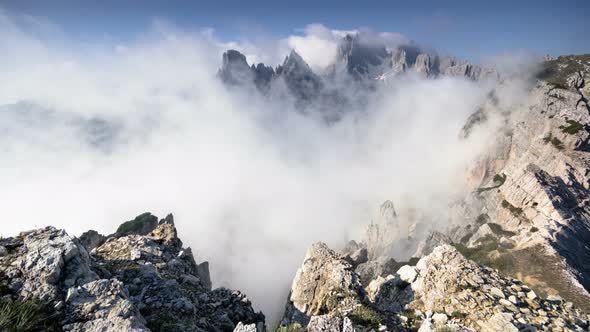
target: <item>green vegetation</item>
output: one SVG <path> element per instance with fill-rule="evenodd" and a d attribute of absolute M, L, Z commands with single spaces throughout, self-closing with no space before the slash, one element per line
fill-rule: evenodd
<path fill-rule="evenodd" d="M 327 313 L 329 313 L 338 308 L 338 306 L 347 296 L 345 295 L 345 291 L 341 289 L 334 289 L 330 293 L 325 300 L 325 308 Z"/>
<path fill-rule="evenodd" d="M 435 332 L 451 332 L 455 331 L 451 328 L 446 326 L 442 326 L 444 327 L 440 327 L 436 328 Z"/>
<path fill-rule="evenodd" d="M 451 313 L 451 318 L 456 319 L 465 319 L 467 316 L 467 314 L 457 310 L 456 310 Z"/>
<path fill-rule="evenodd" d="M 486 235 L 477 241 L 477 247 L 468 247 L 462 244 L 456 243 L 452 245 L 463 255 L 467 258 L 483 265 L 492 267 L 502 271 L 509 271 L 514 267 L 515 261 L 511 254 L 499 246 L 498 240 L 493 235 Z M 490 253 L 497 250 L 497 255 L 493 255 L 494 257 L 490 257 Z"/>
<path fill-rule="evenodd" d="M 515 217 L 520 217 L 523 215 L 523 211 L 522 208 L 519 208 L 512 205 L 512 204 L 505 200 L 503 200 L 501 204 L 503 208 L 505 208 L 509 210 Z"/>
<path fill-rule="evenodd" d="M 584 129 L 584 125 L 574 120 L 566 120 L 566 121 L 568 124 L 567 128 L 562 126 L 562 132 L 573 135 L 578 133 L 580 130 Z"/>
<path fill-rule="evenodd" d="M 13 300 L 4 298 L 0 298 L 0 331 L 29 331 L 48 330 L 50 316 L 48 315 L 46 305 L 39 300 Z"/>
<path fill-rule="evenodd" d="M 378 329 L 382 321 L 381 315 L 374 310 L 366 306 L 362 305 L 355 308 L 354 310 L 349 316 L 353 323 L 363 326 L 369 326 L 375 329 Z"/>
<path fill-rule="evenodd" d="M 553 146 L 559 150 L 563 150 L 564 148 L 564 146 L 562 142 L 556 137 L 552 136 L 552 133 L 550 133 L 545 137 L 544 136 L 543 140 L 547 145 L 547 143 L 551 143 Z"/>
<path fill-rule="evenodd" d="M 501 225 L 494 223 L 488 223 L 488 225 L 490 228 L 494 233 L 495 234 L 500 236 L 511 237 L 517 234 L 514 232 L 504 230 Z"/>
<path fill-rule="evenodd" d="M 564 149 L 564 145 L 563 144 L 560 140 L 555 137 L 554 136 L 551 140 L 551 144 L 556 148 L 559 150 L 563 150 Z"/>
<path fill-rule="evenodd" d="M 422 319 L 420 316 L 416 315 L 415 311 L 411 309 L 407 310 L 404 310 L 402 314 L 402 315 L 406 317 L 410 320 L 415 321 L 421 320 Z"/>
<path fill-rule="evenodd" d="M 510 253 L 503 253 L 496 257 L 491 260 L 490 266 L 500 271 L 506 272 L 508 271 L 512 271 L 516 263 L 514 258 L 512 254 Z"/>
<path fill-rule="evenodd" d="M 567 78 L 572 74 L 584 70 L 584 66 L 583 63 L 589 64 L 590 55 L 577 55 L 561 56 L 557 59 L 543 63 L 543 68 L 536 77 L 543 80 L 557 88 L 562 89 L 568 89 L 568 85 Z"/>
<path fill-rule="evenodd" d="M 546 143 L 544 144 L 550 143 L 553 137 L 552 138 L 552 133 L 549 133 L 548 135 L 543 138 L 543 141 Z"/>
<path fill-rule="evenodd" d="M 476 189 L 477 193 L 485 192 L 486 191 L 495 189 L 501 187 L 505 182 L 507 177 L 505 174 L 499 175 L 501 174 L 496 174 L 493 178 L 494 186 L 487 187 L 483 187 Z"/>
<path fill-rule="evenodd" d="M 275 332 L 303 332 L 304 330 L 302 326 L 296 323 L 285 326 L 280 326 L 270 331 Z"/>
<path fill-rule="evenodd" d="M 478 246 L 472 248 L 458 243 L 453 244 L 456 249 L 464 256 L 469 259 L 481 264 L 485 265 L 489 265 L 490 261 L 488 254 L 492 251 L 498 249 L 498 244 L 496 238 L 487 239 L 486 240 L 484 236 L 481 240 Z"/>
<path fill-rule="evenodd" d="M 131 234 L 145 235 L 147 234 L 156 227 L 157 227 L 158 221 L 157 217 L 148 212 L 146 212 L 134 218 L 133 220 L 125 222 L 119 226 L 116 232 L 116 236 L 123 236 Z"/>

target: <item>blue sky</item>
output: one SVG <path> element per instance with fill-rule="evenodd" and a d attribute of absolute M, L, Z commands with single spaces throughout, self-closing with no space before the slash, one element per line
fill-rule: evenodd
<path fill-rule="evenodd" d="M 482 57 L 517 49 L 526 49 L 539 54 L 548 53 L 554 55 L 590 52 L 590 23 L 587 16 L 590 11 L 590 0 L 484 1 L 378 1 L 374 0 L 358 1 L 327 0 L 271 1 L 240 1 L 228 0 L 208 1 L 156 0 L 114 1 L 65 1 L 0 0 L 0 6 L 10 11 L 46 19 L 60 25 L 70 36 L 84 40 L 102 39 L 133 39 L 147 29 L 155 18 L 164 19 L 184 29 L 214 28 L 220 38 L 227 40 L 233 40 L 256 34 L 281 38 L 298 33 L 309 23 L 321 23 L 331 28 L 344 30 L 365 27 L 378 31 L 398 32 L 422 44 L 475 61 Z"/>

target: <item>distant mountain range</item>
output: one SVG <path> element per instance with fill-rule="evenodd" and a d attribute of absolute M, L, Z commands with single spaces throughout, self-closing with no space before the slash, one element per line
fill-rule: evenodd
<path fill-rule="evenodd" d="M 362 33 L 349 34 L 340 40 L 336 60 L 321 73 L 315 73 L 300 55 L 294 50 L 286 57 L 282 64 L 274 68 L 261 63 L 249 65 L 245 55 L 236 50 L 229 50 L 223 54 L 222 65 L 218 73 L 219 77 L 226 83 L 230 85 L 252 85 L 264 93 L 268 92 L 272 81 L 283 80 L 291 93 L 297 98 L 304 100 L 311 100 L 325 94 L 335 80 L 343 79 L 366 85 L 370 85 L 380 81 L 386 81 L 391 78 L 407 72 L 414 72 L 424 77 L 455 76 L 465 77 L 474 80 L 479 80 L 498 77 L 497 72 L 491 68 L 486 68 L 449 56 L 442 56 L 432 52 L 428 52 L 415 45 L 399 45 L 392 49 L 383 43 L 377 42 Z"/>

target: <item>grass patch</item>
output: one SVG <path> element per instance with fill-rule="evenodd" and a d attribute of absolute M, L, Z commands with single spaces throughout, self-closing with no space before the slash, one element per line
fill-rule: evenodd
<path fill-rule="evenodd" d="M 505 183 L 507 176 L 504 174 L 496 174 L 493 178 L 494 186 L 487 187 L 483 187 L 476 189 L 477 193 L 485 192 L 486 191 L 495 189 L 500 187 Z"/>
<path fill-rule="evenodd" d="M 501 204 L 502 207 L 507 209 L 516 217 L 520 217 L 523 215 L 523 211 L 522 208 L 515 207 L 515 206 L 510 203 L 506 200 L 503 200 Z"/>
<path fill-rule="evenodd" d="M 355 308 L 353 312 L 349 316 L 353 323 L 363 326 L 369 326 L 375 329 L 378 329 L 382 321 L 381 315 L 374 310 L 366 306 L 362 305 Z"/>
<path fill-rule="evenodd" d="M 537 78 L 543 80 L 557 88 L 566 90 L 569 89 L 567 81 L 568 77 L 576 72 L 584 70 L 584 66 L 583 63 L 589 64 L 590 59 L 590 55 L 586 54 L 587 55 L 575 55 L 561 56 L 554 60 L 544 62 L 542 70 L 537 74 Z"/>
<path fill-rule="evenodd" d="M 516 262 L 512 254 L 508 253 L 504 253 L 502 254 L 501 254 L 497 257 L 493 258 L 489 264 L 489 266 L 490 266 L 502 272 L 511 271 L 514 269 Z"/>
<path fill-rule="evenodd" d="M 488 266 L 499 270 L 503 272 L 512 270 L 516 264 L 513 255 L 501 248 L 496 238 L 491 235 L 487 235 L 478 240 L 478 245 L 475 247 L 468 247 L 462 244 L 454 243 L 453 246 L 464 256 L 468 259 L 482 265 Z M 494 251 L 498 251 L 495 257 L 491 258 L 489 254 Z"/>
<path fill-rule="evenodd" d="M 414 321 L 418 321 L 422 319 L 420 316 L 416 315 L 415 311 L 410 309 L 411 310 L 404 310 L 402 314 L 402 315 L 406 317 L 410 320 Z"/>
<path fill-rule="evenodd" d="M 515 235 L 517 234 L 514 232 L 504 230 L 501 225 L 500 225 L 496 223 L 488 223 L 488 225 L 490 228 L 495 234 L 500 236 L 511 237 Z"/>
<path fill-rule="evenodd" d="M 451 313 L 451 318 L 456 319 L 465 319 L 467 316 L 467 314 L 463 312 L 456 310 Z"/>
<path fill-rule="evenodd" d="M 270 331 L 275 332 L 304 332 L 304 330 L 302 326 L 296 323 L 285 326 L 280 326 Z"/>
<path fill-rule="evenodd" d="M 442 326 L 444 327 L 440 327 L 436 328 L 435 332 L 451 332 L 455 331 L 451 328 L 446 326 Z"/>
<path fill-rule="evenodd" d="M 499 246 L 497 240 L 489 235 L 478 240 L 479 245 L 475 247 L 468 247 L 465 245 L 457 243 L 452 245 L 464 256 L 468 259 L 472 260 L 480 264 L 486 265 L 490 265 L 492 262 L 488 255 L 492 251 L 497 250 Z"/>
<path fill-rule="evenodd" d="M 564 145 L 563 144 L 558 138 L 554 137 L 553 137 L 551 141 L 551 144 L 556 148 L 559 150 L 563 150 L 564 149 Z"/>
<path fill-rule="evenodd" d="M 327 295 L 327 297 L 325 300 L 325 305 L 326 313 L 329 313 L 338 308 L 339 304 L 344 300 L 346 299 L 346 292 L 342 289 L 336 289 L 332 291 L 331 292 L 331 293 Z"/>
<path fill-rule="evenodd" d="M 50 317 L 48 314 L 46 306 L 41 300 L 28 300 L 24 301 L 20 300 L 13 300 L 4 298 L 0 298 L 0 331 L 37 331 L 42 330 L 47 331 L 50 324 L 48 320 Z"/>
<path fill-rule="evenodd" d="M 575 135 L 576 134 L 581 130 L 584 129 L 584 125 L 574 120 L 566 120 L 566 121 L 568 124 L 568 126 L 562 128 L 562 132 L 569 134 Z"/>
<path fill-rule="evenodd" d="M 552 136 L 552 133 L 549 133 L 545 138 L 544 136 L 543 140 L 546 144 L 550 143 L 556 148 L 559 150 L 563 150 L 564 148 L 564 146 L 562 142 L 556 137 Z"/>

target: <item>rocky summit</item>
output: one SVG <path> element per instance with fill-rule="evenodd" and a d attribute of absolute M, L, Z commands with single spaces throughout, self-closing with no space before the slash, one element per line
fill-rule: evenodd
<path fill-rule="evenodd" d="M 239 323 L 264 327 L 264 315 L 254 311 L 246 295 L 240 292 L 222 288 L 212 289 L 207 262 L 197 264 L 190 248 L 184 248 L 177 234 L 172 215 L 159 221 L 152 214 L 143 214 L 121 226 L 117 232 L 109 236 L 103 236 L 95 232 L 87 232 L 79 239 L 68 235 L 65 231 L 50 227 L 22 233 L 13 238 L 0 239 L 0 290 L 1 294 L 0 315 L 0 331 L 233 331 Z"/>
<path fill-rule="evenodd" d="M 309 250 L 293 282 L 282 323 L 284 331 L 422 331 L 535 331 L 539 330 L 558 331 L 588 331 L 590 317 L 579 310 L 571 303 L 557 296 L 542 298 L 520 280 L 508 277 L 491 268 L 483 266 L 467 259 L 451 245 L 442 245 L 435 247 L 430 254 L 423 257 L 413 266 L 405 265 L 384 277 L 378 276 L 365 287 L 360 284 L 358 274 L 345 257 L 331 250 L 324 243 L 315 243 Z"/>

